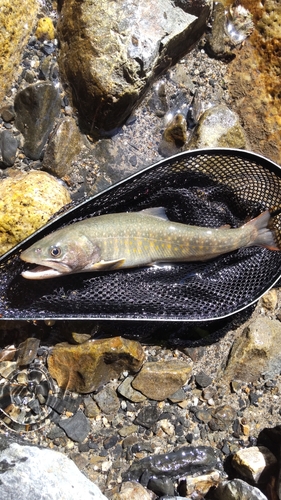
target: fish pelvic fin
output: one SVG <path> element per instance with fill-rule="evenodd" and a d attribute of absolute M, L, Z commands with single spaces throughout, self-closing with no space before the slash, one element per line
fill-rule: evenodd
<path fill-rule="evenodd" d="M 249 221 L 245 226 L 251 226 L 255 228 L 256 232 L 256 238 L 247 246 L 261 246 L 267 248 L 271 250 L 280 251 L 281 249 L 278 245 L 276 239 L 274 230 L 269 227 L 270 222 L 271 218 L 271 213 L 267 210 L 262 212 L 259 216 Z"/>

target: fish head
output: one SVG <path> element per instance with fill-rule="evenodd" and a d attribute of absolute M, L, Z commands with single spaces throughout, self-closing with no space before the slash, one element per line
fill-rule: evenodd
<path fill-rule="evenodd" d="M 82 233 L 73 235 L 66 227 L 43 238 L 20 254 L 20 258 L 26 262 L 39 265 L 33 269 L 23 271 L 22 276 L 28 279 L 43 279 L 57 277 L 62 275 L 71 274 L 83 271 L 91 263 L 92 265 L 100 260 L 100 251 L 98 246 L 94 244 Z"/>

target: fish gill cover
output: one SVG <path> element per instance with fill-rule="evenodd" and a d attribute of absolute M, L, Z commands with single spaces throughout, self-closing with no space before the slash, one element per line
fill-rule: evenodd
<path fill-rule="evenodd" d="M 23 278 L 20 273 L 29 266 L 19 259 L 20 252 L 54 230 L 86 218 L 107 213 L 137 211 L 150 207 L 165 207 L 169 219 L 187 224 L 209 227 L 218 227 L 228 224 L 232 227 L 237 227 L 267 209 L 276 210 L 280 208 L 281 182 L 281 171 L 279 166 L 263 157 L 246 151 L 220 148 L 185 152 L 164 160 L 139 172 L 99 194 L 79 204 L 45 226 L 12 250 L 0 258 L 0 316 L 6 319 L 126 319 L 200 321 L 222 318 L 232 314 L 250 305 L 279 280 L 281 272 L 281 253 L 258 247 L 246 247 L 205 262 L 180 263 L 104 272 L 74 274 L 48 280 L 30 281 Z M 272 218 L 279 245 L 281 244 L 281 215 Z"/>

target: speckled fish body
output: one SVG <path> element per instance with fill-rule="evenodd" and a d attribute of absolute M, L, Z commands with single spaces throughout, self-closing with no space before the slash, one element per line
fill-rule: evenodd
<path fill-rule="evenodd" d="M 86 219 L 63 228 L 47 236 L 23 252 L 20 257 L 25 261 L 41 266 L 31 270 L 26 270 L 21 274 L 28 279 L 45 279 L 72 273 L 110 270 L 150 265 L 157 262 L 167 262 L 204 261 L 246 246 L 261 245 L 278 251 L 272 232 L 267 227 L 271 215 L 268 211 L 264 212 L 258 217 L 238 228 L 209 228 L 186 225 L 168 220 L 162 207 L 135 212 L 102 215 L 97 217 Z"/>

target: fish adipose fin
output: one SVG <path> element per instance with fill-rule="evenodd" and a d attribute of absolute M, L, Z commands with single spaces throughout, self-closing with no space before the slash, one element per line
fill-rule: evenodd
<path fill-rule="evenodd" d="M 271 217 L 270 211 L 265 211 L 257 217 L 245 224 L 245 226 L 254 226 L 257 232 L 256 238 L 248 246 L 262 246 L 267 248 L 271 250 L 279 251 L 281 250 L 278 246 L 275 240 L 274 230 L 272 230 L 268 227 Z"/>

